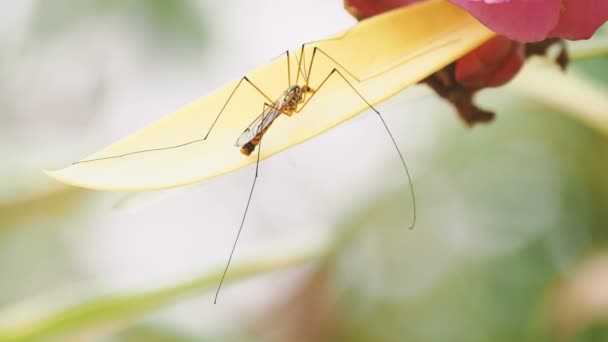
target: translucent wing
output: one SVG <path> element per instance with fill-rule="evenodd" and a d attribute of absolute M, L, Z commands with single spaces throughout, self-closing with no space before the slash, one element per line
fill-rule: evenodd
<path fill-rule="evenodd" d="M 281 112 L 276 108 L 278 108 L 275 101 L 275 105 L 271 107 L 265 106 L 264 110 L 243 132 L 236 141 L 235 146 L 240 147 L 246 144 L 252 140 L 260 133 L 270 126 L 275 119 L 279 116 Z"/>
<path fill-rule="evenodd" d="M 236 141 L 235 146 L 241 147 L 252 140 L 257 134 L 261 130 L 261 126 L 262 118 L 264 117 L 264 113 L 262 113 L 245 129 Z"/>

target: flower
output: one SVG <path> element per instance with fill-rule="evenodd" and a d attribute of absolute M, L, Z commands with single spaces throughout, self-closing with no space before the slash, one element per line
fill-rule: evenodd
<path fill-rule="evenodd" d="M 500 86 L 510 81 L 515 74 L 519 71 L 525 60 L 525 52 L 524 45 L 502 36 L 496 36 L 468 54 L 459 59 L 455 68 L 455 77 L 462 86 L 473 89 L 478 89 L 486 87 L 495 87 Z"/>
<path fill-rule="evenodd" d="M 484 43 L 458 60 L 426 78 L 423 82 L 430 86 L 436 93 L 453 104 L 464 122 L 470 126 L 477 123 L 491 121 L 495 113 L 478 108 L 473 102 L 474 93 L 484 88 L 500 86 L 510 81 L 519 71 L 528 55 L 544 55 L 548 47 L 562 41 L 553 37 L 573 39 L 589 38 L 608 18 L 608 0 L 448 0 L 452 3 L 462 7 L 499 35 Z M 424 0 L 345 0 L 345 8 L 354 16 L 360 20 L 395 8 L 412 4 Z M 564 69 L 568 62 L 567 52 L 563 48 L 556 61 Z"/>
<path fill-rule="evenodd" d="M 608 1 L 604 0 L 448 0 L 452 3 L 461 7 L 470 13 L 486 26 L 496 32 L 507 37 L 520 42 L 533 42 L 555 37 L 573 40 L 590 38 L 599 27 L 608 20 Z M 422 0 L 345 0 L 347 8 L 359 19 L 375 15 L 394 8 L 411 4 Z"/>
<path fill-rule="evenodd" d="M 512 39 L 522 42 L 540 41 L 549 38 L 556 37 L 573 40 L 590 38 L 599 27 L 608 20 L 608 1 L 603 0 L 474 0 L 449 0 L 453 3 L 463 8 L 469 12 L 489 28 Z"/>

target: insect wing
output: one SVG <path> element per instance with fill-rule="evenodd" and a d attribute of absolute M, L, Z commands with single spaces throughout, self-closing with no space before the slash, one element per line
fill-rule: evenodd
<path fill-rule="evenodd" d="M 251 141 L 256 134 L 254 132 L 258 131 L 261 126 L 261 124 L 264 113 L 263 113 L 257 117 L 243 132 L 236 141 L 235 146 L 240 147 L 247 143 L 247 142 Z"/>
<path fill-rule="evenodd" d="M 241 147 L 249 142 L 254 139 L 257 135 L 268 127 L 281 112 L 274 107 L 267 107 L 244 131 L 239 137 L 236 142 L 235 146 Z"/>

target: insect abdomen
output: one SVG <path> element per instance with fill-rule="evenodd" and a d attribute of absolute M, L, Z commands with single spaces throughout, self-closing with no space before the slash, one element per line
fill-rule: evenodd
<path fill-rule="evenodd" d="M 252 142 L 248 142 L 240 148 L 240 152 L 245 155 L 248 156 L 252 153 L 255 148 L 256 144 L 255 146 Z"/>
<path fill-rule="evenodd" d="M 241 147 L 240 152 L 245 155 L 248 156 L 255 150 L 255 148 L 260 142 L 263 136 L 267 130 L 269 126 L 261 132 L 256 135 L 252 140 L 245 144 Z"/>

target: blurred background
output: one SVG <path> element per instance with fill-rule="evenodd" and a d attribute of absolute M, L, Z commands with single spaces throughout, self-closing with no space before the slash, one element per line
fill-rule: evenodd
<path fill-rule="evenodd" d="M 261 174 L 231 270 L 246 279 L 225 283 L 216 306 L 212 303 L 219 273 L 228 257 L 244 209 L 254 171 L 252 167 L 196 185 L 162 192 L 133 194 L 95 192 L 64 186 L 46 177 L 41 170 L 61 168 L 271 60 L 286 49 L 339 32 L 355 24 L 338 0 L 191 1 L 187 0 L 70 1 L 0 0 L 0 341 L 506 341 L 608 341 L 608 229 L 608 127 L 577 121 L 577 103 L 586 103 L 587 97 L 569 99 L 575 104 L 567 108 L 513 86 L 482 92 L 478 102 L 499 114 L 492 124 L 466 129 L 452 108 L 421 86 L 414 87 L 378 106 L 392 129 L 414 178 L 419 220 L 414 230 L 407 230 L 413 210 L 407 180 L 382 124 L 367 112 L 321 136 L 261 163 Z M 579 53 L 570 71 L 596 92 L 587 95 L 608 97 L 608 55 Z M 589 43 L 608 46 L 606 29 Z M 608 108 L 595 110 L 608 116 Z M 587 46 L 572 44 L 573 51 Z"/>

